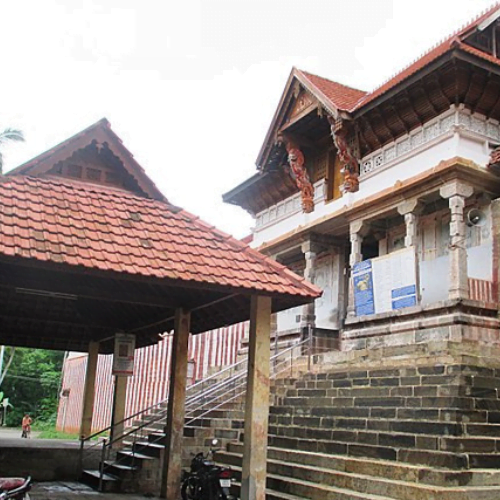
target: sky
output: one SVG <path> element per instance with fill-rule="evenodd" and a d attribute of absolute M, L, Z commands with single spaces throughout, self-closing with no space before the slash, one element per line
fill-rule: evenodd
<path fill-rule="evenodd" d="M 27 142 L 5 148 L 5 172 L 19 165 L 104 117 L 164 194 L 170 200 L 238 238 L 250 233 L 253 219 L 240 208 L 223 204 L 222 195 L 255 173 L 255 161 L 293 66 L 362 90 L 373 90 L 451 33 L 494 3 L 490 0 L 308 0 L 100 0 L 20 0 L 1 4 L 0 44 L 2 51 L 0 90 L 0 128 L 13 127 L 22 129 Z"/>

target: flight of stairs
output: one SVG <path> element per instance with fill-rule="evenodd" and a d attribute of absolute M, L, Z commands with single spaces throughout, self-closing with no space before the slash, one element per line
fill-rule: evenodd
<path fill-rule="evenodd" d="M 496 359 L 478 356 L 407 351 L 404 356 L 364 359 L 338 351 L 336 361 L 328 358 L 314 366 L 316 373 L 294 373 L 292 378 L 283 378 L 273 381 L 269 422 L 267 496 L 271 500 L 500 500 L 500 367 Z M 184 467 L 189 467 L 190 453 L 207 450 L 213 437 L 219 439 L 224 448 L 215 455 L 217 461 L 233 468 L 236 478 L 232 493 L 239 495 L 243 446 L 243 398 L 193 420 L 184 430 Z M 106 463 L 105 470 L 114 480 L 112 488 L 125 492 L 139 491 L 158 493 L 164 437 L 162 422 L 145 426 L 145 436 L 133 445 L 133 450 L 117 452 L 118 463 Z"/>
<path fill-rule="evenodd" d="M 482 366 L 482 359 L 457 358 L 454 363 L 442 364 L 440 359 L 430 357 L 418 360 L 418 365 L 361 369 L 357 366 L 344 367 L 327 373 L 309 374 L 296 380 L 285 380 L 275 386 L 275 403 L 270 409 L 267 499 L 352 500 L 356 499 L 383 500 L 500 500 L 500 370 Z M 216 454 L 217 461 L 234 468 L 241 475 L 242 442 L 229 444 L 227 450 Z"/>
<path fill-rule="evenodd" d="M 124 440 L 124 448 L 113 453 L 113 459 L 105 461 L 103 469 L 104 473 L 101 485 L 102 491 L 128 493 L 140 492 L 146 494 L 158 495 L 161 478 L 161 465 L 163 460 L 165 440 L 164 428 L 165 424 L 165 418 L 152 422 L 156 415 L 154 414 L 142 420 L 134 422 L 134 425 L 146 424 L 139 433 L 132 434 Z M 184 428 L 183 449 L 183 467 L 188 469 L 193 454 L 202 451 L 207 453 L 213 439 L 217 439 L 220 446 L 226 448 L 229 442 L 238 441 L 243 427 L 243 398 L 241 397 L 229 403 L 225 403 L 220 407 L 207 413 L 203 410 L 195 411 Z M 85 469 L 80 480 L 98 490 L 100 474 L 99 470 Z M 164 408 L 159 408 L 156 412 L 164 412 Z M 202 413 L 201 417 L 195 418 Z"/>

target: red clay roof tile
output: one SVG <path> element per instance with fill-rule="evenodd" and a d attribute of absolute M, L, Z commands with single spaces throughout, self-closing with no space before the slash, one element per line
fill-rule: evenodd
<path fill-rule="evenodd" d="M 271 294 L 283 294 L 313 298 L 321 295 L 319 289 L 307 283 L 278 264 L 188 213 L 160 200 L 149 199 L 124 192 L 62 179 L 29 177 L 17 175 L 4 178 L 0 185 L 0 205 L 1 223 L 0 254 L 25 258 L 30 255 L 35 259 L 131 274 L 210 284 L 217 283 L 225 286 Z M 125 227 L 124 219 L 130 223 Z"/>
<path fill-rule="evenodd" d="M 461 41 L 499 9 L 500 2 L 497 2 L 489 9 L 477 17 L 458 31 L 447 38 L 373 91 L 367 93 L 315 75 L 299 70 L 295 70 L 302 75 L 338 109 L 351 112 L 356 111 L 381 96 L 437 59 L 455 48 L 460 49 L 489 61 L 500 66 L 498 59 Z"/>
<path fill-rule="evenodd" d="M 364 91 L 352 88 L 316 75 L 300 70 L 296 70 L 299 72 L 315 87 L 327 97 L 334 105 L 337 109 L 344 110 L 348 110 L 354 107 L 359 100 L 364 97 L 367 93 Z"/>

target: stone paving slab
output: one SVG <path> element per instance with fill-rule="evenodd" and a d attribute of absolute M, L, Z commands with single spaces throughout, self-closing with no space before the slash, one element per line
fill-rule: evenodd
<path fill-rule="evenodd" d="M 35 483 L 30 493 L 31 500 L 121 500 L 144 500 L 147 498 L 158 498 L 149 495 L 114 493 L 100 493 L 83 484 L 76 482 L 42 482 L 40 483 Z"/>

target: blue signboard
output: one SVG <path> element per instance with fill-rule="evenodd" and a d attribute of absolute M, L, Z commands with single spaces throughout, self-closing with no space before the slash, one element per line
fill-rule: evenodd
<path fill-rule="evenodd" d="M 355 302 L 356 316 L 375 314 L 375 310 L 373 286 L 372 265 L 371 260 L 367 260 L 353 265 L 353 271 L 354 297 Z"/>
<path fill-rule="evenodd" d="M 416 305 L 416 285 L 410 285 L 400 288 L 391 290 L 392 306 L 393 310 L 412 306 Z"/>

